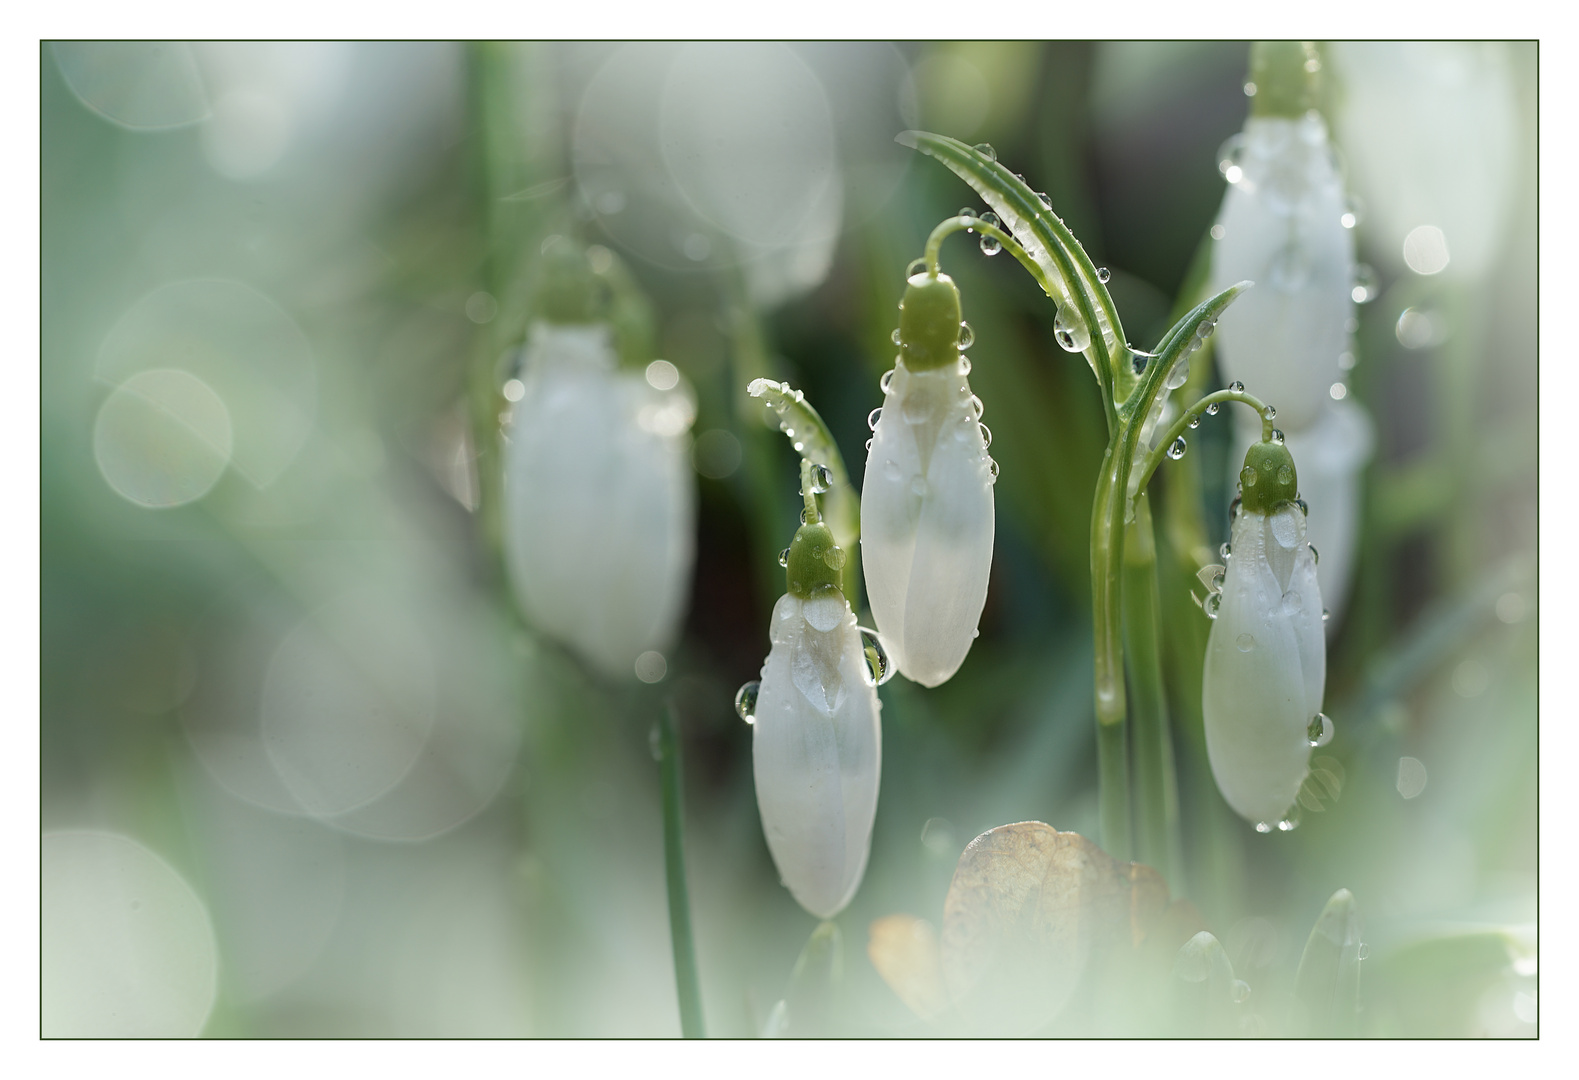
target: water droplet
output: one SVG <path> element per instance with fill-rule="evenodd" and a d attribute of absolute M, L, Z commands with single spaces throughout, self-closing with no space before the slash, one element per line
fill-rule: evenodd
<path fill-rule="evenodd" d="M 1205 339 L 1211 335 L 1215 329 L 1215 321 L 1208 319 L 1199 324 L 1196 329 L 1196 334 L 1199 339 Z"/>
<path fill-rule="evenodd" d="M 1190 372 L 1190 364 L 1187 357 L 1181 357 L 1169 372 L 1164 381 L 1164 387 L 1168 390 L 1175 390 L 1181 387 L 1187 382 Z"/>
<path fill-rule="evenodd" d="M 754 680 L 744 683 L 737 691 L 734 701 L 735 709 L 740 718 L 749 724 L 754 723 L 758 697 L 761 685 L 759 680 Z"/>
<path fill-rule="evenodd" d="M 974 151 L 991 161 L 997 162 L 996 153 L 991 144 L 984 142 L 973 147 Z"/>
<path fill-rule="evenodd" d="M 894 374 L 895 369 L 890 369 L 881 376 L 879 384 L 880 390 L 886 396 Z"/>
<path fill-rule="evenodd" d="M 787 568 L 790 554 L 790 549 L 787 547 L 779 552 L 778 562 L 781 567 Z"/>
<path fill-rule="evenodd" d="M 867 418 L 868 428 L 874 431 L 878 425 L 882 412 L 882 407 L 872 409 Z"/>
<path fill-rule="evenodd" d="M 1267 405 L 1261 410 L 1261 414 L 1264 420 L 1269 422 L 1275 419 L 1277 415 L 1275 407 L 1271 405 Z"/>
<path fill-rule="evenodd" d="M 847 562 L 847 556 L 843 548 L 836 546 L 832 546 L 822 553 L 822 558 L 825 564 L 836 570 L 842 570 Z"/>
<path fill-rule="evenodd" d="M 970 399 L 970 405 L 974 418 L 979 420 L 983 414 L 984 410 L 984 406 L 979 396 L 972 395 Z"/>
<path fill-rule="evenodd" d="M 1251 988 L 1248 983 L 1242 980 L 1235 980 L 1232 985 L 1230 991 L 1231 1000 L 1237 1004 L 1241 1004 L 1247 1000 L 1251 993 Z"/>
<path fill-rule="evenodd" d="M 865 448 L 869 454 L 871 450 L 875 440 L 870 438 L 865 442 Z"/>
<path fill-rule="evenodd" d="M 968 357 L 960 356 L 957 372 L 961 377 L 968 376 L 972 369 L 972 363 Z"/>
<path fill-rule="evenodd" d="M 1065 318 L 1065 311 L 1061 309 L 1055 318 L 1054 327 L 1054 336 L 1061 348 L 1069 352 L 1083 352 L 1090 344 L 1089 333 L 1083 321 L 1077 318 Z"/>
<path fill-rule="evenodd" d="M 803 508 L 800 512 L 799 519 L 801 524 L 807 524 L 809 521 L 809 513 L 807 509 Z"/>
<path fill-rule="evenodd" d="M 1357 959 L 1362 961 L 1369 958 L 1370 954 L 1370 948 L 1368 943 L 1360 942 L 1356 952 Z"/>
<path fill-rule="evenodd" d="M 1297 828 L 1301 819 L 1299 806 L 1295 805 L 1277 824 L 1277 829 L 1282 832 L 1290 832 Z"/>
<path fill-rule="evenodd" d="M 1274 428 L 1272 432 L 1271 439 L 1272 442 L 1280 445 L 1284 443 L 1285 439 L 1283 432 L 1279 429 Z"/>
<path fill-rule="evenodd" d="M 1220 593 L 1211 593 L 1202 601 L 1202 607 L 1204 612 L 1208 618 L 1213 619 L 1217 618 L 1222 600 Z"/>
<path fill-rule="evenodd" d="M 1236 639 L 1236 645 L 1239 651 L 1246 654 L 1255 648 L 1255 641 L 1254 636 L 1248 633 L 1242 633 Z"/>
<path fill-rule="evenodd" d="M 1199 427 L 1201 420 L 1200 416 L 1197 415 L 1191 419 L 1187 425 L 1189 429 L 1193 430 Z"/>
<path fill-rule="evenodd" d="M 858 627 L 866 662 L 869 684 L 876 686 L 881 686 L 892 679 L 896 671 L 876 630 L 864 627 Z"/>
<path fill-rule="evenodd" d="M 649 727 L 648 739 L 649 751 L 653 761 L 661 761 L 663 757 L 661 733 L 658 725 L 655 723 Z"/>
<path fill-rule="evenodd" d="M 886 478 L 892 481 L 898 481 L 901 477 L 901 470 L 897 462 L 891 458 L 885 461 L 884 470 L 884 474 Z"/>
<path fill-rule="evenodd" d="M 1318 748 L 1327 746 L 1333 739 L 1335 732 L 1335 726 L 1332 720 L 1324 713 L 1319 713 L 1310 720 L 1307 730 L 1308 739 L 1310 746 Z"/>
<path fill-rule="evenodd" d="M 1278 468 L 1277 477 L 1280 484 L 1287 485 L 1293 482 L 1294 476 L 1292 468 L 1287 465 L 1283 465 Z"/>
<path fill-rule="evenodd" d="M 896 327 L 892 332 L 891 337 L 892 343 L 896 346 L 902 346 L 903 342 L 900 329 Z"/>
<path fill-rule="evenodd" d="M 1219 171 L 1230 184 L 1238 183 L 1243 176 L 1242 162 L 1245 148 L 1245 138 L 1243 134 L 1236 134 L 1225 141 L 1220 147 L 1217 153 Z M 1254 83 L 1247 83 L 1246 88 L 1253 88 Z M 1253 89 L 1248 89 L 1247 93 L 1253 94 Z"/>
<path fill-rule="evenodd" d="M 1231 503 L 1229 509 L 1230 523 L 1236 520 L 1242 507 L 1242 498 L 1236 497 Z M 1225 543 L 1224 549 L 1226 555 L 1227 546 Z"/>
<path fill-rule="evenodd" d="M 1137 376 L 1143 374 L 1151 357 L 1149 354 L 1137 351 L 1132 355 L 1132 367 L 1134 372 Z"/>
<path fill-rule="evenodd" d="M 973 218 L 977 216 L 973 207 L 968 206 L 964 206 L 959 209 L 956 216 L 960 217 Z"/>
<path fill-rule="evenodd" d="M 1273 829 L 1273 827 L 1269 822 L 1256 822 L 1254 826 L 1256 832 L 1264 834 L 1270 833 Z"/>
<path fill-rule="evenodd" d="M 798 453 L 802 453 L 805 449 L 805 445 L 803 441 L 795 440 L 792 445 L 794 450 Z"/>
<path fill-rule="evenodd" d="M 1096 277 L 1099 282 L 1105 284 L 1110 280 L 1111 275 L 1109 269 L 1105 267 L 1099 267 L 1096 271 Z"/>
<path fill-rule="evenodd" d="M 979 429 L 983 442 L 983 449 L 990 447 L 992 443 L 992 431 L 984 424 L 979 424 Z"/>
<path fill-rule="evenodd" d="M 1210 591 L 1221 593 L 1224 586 L 1226 573 L 1225 568 L 1218 567 L 1208 583 Z"/>
<path fill-rule="evenodd" d="M 1184 456 L 1187 449 L 1187 444 L 1184 436 L 1178 436 L 1167 450 L 1167 456 L 1172 460 L 1179 460 Z"/>
<path fill-rule="evenodd" d="M 1230 542 L 1225 542 L 1220 545 L 1219 551 L 1220 557 L 1227 561 L 1232 555 L 1232 550 Z M 1231 514 L 1237 516 L 1237 507 L 1241 501 L 1236 499 L 1231 506 Z"/>
<path fill-rule="evenodd" d="M 1294 500 L 1297 507 L 1303 515 L 1308 517 L 1309 509 L 1308 504 L 1302 497 L 1298 497 Z"/>
<path fill-rule="evenodd" d="M 928 490 L 927 482 L 923 476 L 917 474 L 912 478 L 909 486 L 912 494 L 920 497 L 924 497 Z"/>
<path fill-rule="evenodd" d="M 1330 621 L 1331 617 L 1331 613 L 1329 609 L 1324 608 L 1322 612 L 1322 620 L 1324 623 Z"/>
<path fill-rule="evenodd" d="M 967 322 L 961 321 L 960 326 L 959 337 L 957 348 L 959 351 L 963 351 L 971 347 L 975 342 L 974 332 Z"/>
<path fill-rule="evenodd" d="M 1052 210 L 1050 197 L 1045 192 L 1033 192 L 1035 196 L 1046 210 Z"/>
<path fill-rule="evenodd" d="M 925 271 L 927 266 L 925 258 L 918 258 L 911 261 L 907 266 L 905 272 L 906 277 L 912 277 Z M 901 301 L 901 307 L 903 306 Z"/>
<path fill-rule="evenodd" d="M 1220 408 L 1218 402 L 1212 402 L 1207 405 L 1204 411 L 1208 415 L 1214 416 L 1218 414 Z"/>
<path fill-rule="evenodd" d="M 990 257 L 999 253 L 1002 249 L 1002 243 L 995 237 L 984 233 L 980 236 L 979 247 L 983 254 Z"/>
<path fill-rule="evenodd" d="M 1285 614 L 1293 615 L 1303 611 L 1303 596 L 1296 590 L 1290 590 L 1282 596 L 1282 604 Z"/>
<path fill-rule="evenodd" d="M 1246 488 L 1254 487 L 1257 482 L 1257 475 L 1255 471 L 1247 465 L 1240 471 L 1240 481 L 1242 486 Z"/>
<path fill-rule="evenodd" d="M 1236 380 L 1231 382 L 1227 388 L 1230 391 L 1237 393 L 1243 393 L 1245 388 L 1243 382 Z"/>
<path fill-rule="evenodd" d="M 995 484 L 999 476 L 999 466 L 995 459 L 988 457 L 989 476 L 990 476 L 989 482 Z"/>
<path fill-rule="evenodd" d="M 1362 304 L 1374 299 L 1379 293 L 1379 279 L 1373 268 L 1366 264 L 1357 264 L 1354 270 L 1351 297 L 1355 303 Z"/>
<path fill-rule="evenodd" d="M 828 466 L 821 464 L 814 464 L 810 470 L 810 483 L 811 491 L 815 494 L 826 494 L 833 486 L 833 475 Z"/>

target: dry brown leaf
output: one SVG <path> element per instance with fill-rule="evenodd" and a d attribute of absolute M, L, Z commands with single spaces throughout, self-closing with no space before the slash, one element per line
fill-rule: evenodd
<path fill-rule="evenodd" d="M 868 955 L 874 967 L 887 984 L 908 1007 L 924 1020 L 933 1021 L 943 1014 L 948 1005 L 942 974 L 937 932 L 929 921 L 905 914 L 895 914 L 876 919 L 869 927 Z"/>
<path fill-rule="evenodd" d="M 1168 890 L 1159 873 L 1149 867 L 1115 860 L 1093 842 L 1074 832 L 1060 832 L 1042 822 L 1024 822 L 997 827 L 977 837 L 962 854 L 946 899 L 941 939 L 941 961 L 944 981 L 952 1001 L 978 1030 L 1006 1034 L 1025 1034 L 1043 1026 L 1064 1008 L 1088 971 L 1112 958 L 1126 961 L 1168 906 Z"/>

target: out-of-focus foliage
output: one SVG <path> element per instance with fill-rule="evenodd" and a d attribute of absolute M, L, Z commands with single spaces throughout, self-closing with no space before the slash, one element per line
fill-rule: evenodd
<path fill-rule="evenodd" d="M 45 1033 L 194 1035 L 677 1035 L 652 727 L 672 699 L 684 742 L 691 905 L 709 1034 L 922 1034 L 949 1009 L 951 883 L 968 840 L 1010 821 L 1097 835 L 1088 527 L 1105 426 L 1085 360 L 1056 347 L 1048 301 L 1018 266 L 955 237 L 942 250 L 974 333 L 972 386 L 991 410 L 997 533 L 981 632 L 954 678 L 931 691 L 899 678 L 882 686 L 882 783 L 865 882 L 831 928 L 820 930 L 776 879 L 751 786 L 751 732 L 730 705 L 738 685 L 759 676 L 798 509 L 796 458 L 747 382 L 769 377 L 805 390 L 858 478 L 908 265 L 932 227 L 974 195 L 949 171 L 892 141 L 917 126 L 979 144 L 1048 196 L 1109 281 L 1132 344 L 1150 349 L 1200 282 L 1190 268 L 1223 200 L 1217 148 L 1244 125 L 1244 43 L 932 43 L 44 45 L 42 55 L 42 783 Z M 1200 718 L 1200 663 L 1208 624 L 1189 594 L 1201 561 L 1167 516 L 1169 499 L 1199 499 L 1208 553 L 1227 537 L 1233 470 L 1228 423 L 1207 420 L 1154 484 L 1164 654 L 1179 775 L 1185 869 L 1159 895 L 1187 900 L 1202 922 L 1168 925 L 1180 945 L 1204 925 L 1249 997 L 1231 1002 L 1226 1033 L 1286 1030 L 1305 942 L 1330 896 L 1346 887 L 1364 915 L 1356 1033 L 1526 1035 L 1535 1032 L 1535 47 L 1494 45 L 1331 49 L 1333 136 L 1373 217 L 1356 223 L 1357 257 L 1376 269 L 1376 299 L 1358 309 L 1349 391 L 1376 419 L 1352 595 L 1330 635 L 1326 711 L 1337 725 L 1297 831 L 1259 835 L 1233 815 L 1211 781 Z M 696 566 L 681 640 L 655 665 L 610 679 L 538 634 L 514 608 L 497 553 L 497 425 L 535 300 L 532 272 L 545 238 L 557 232 L 616 253 L 652 306 L 655 349 L 695 388 Z M 1504 167 L 1472 191 L 1387 191 L 1379 150 L 1435 145 L 1429 114 L 1403 98 L 1429 76 L 1475 106 Z M 143 1007 L 127 1014 L 60 945 L 92 925 Z M 1077 1035 L 1092 998 L 1077 992 L 1049 1030 Z M 105 904 L 126 918 L 124 932 L 105 932 Z M 941 945 L 918 923 L 943 916 Z"/>

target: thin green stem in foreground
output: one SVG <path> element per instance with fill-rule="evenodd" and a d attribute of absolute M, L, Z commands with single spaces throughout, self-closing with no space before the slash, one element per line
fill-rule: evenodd
<path fill-rule="evenodd" d="M 1144 491 L 1151 477 L 1165 455 L 1168 448 L 1191 426 L 1192 422 L 1207 412 L 1210 406 L 1226 402 L 1243 404 L 1253 408 L 1262 418 L 1263 430 L 1263 441 L 1271 440 L 1273 430 L 1272 421 L 1265 416 L 1266 404 L 1256 397 L 1243 391 L 1226 389 L 1204 396 L 1191 406 L 1158 438 L 1154 439 L 1156 449 L 1148 452 L 1141 463 L 1139 490 Z"/>
<path fill-rule="evenodd" d="M 676 983 L 683 1038 L 706 1038 L 691 921 L 684 861 L 682 762 L 672 703 L 663 706 L 658 723 L 658 739 L 666 879 Z"/>
<path fill-rule="evenodd" d="M 1123 575 L 1126 659 L 1130 678 L 1130 711 L 1133 719 L 1135 859 L 1159 869 L 1175 894 L 1183 891 L 1178 878 L 1181 868 L 1177 787 L 1161 665 L 1160 623 L 1161 615 L 1156 573 L 1156 552 L 1148 497 L 1143 490 L 1136 499 L 1136 514 L 1127 527 Z"/>

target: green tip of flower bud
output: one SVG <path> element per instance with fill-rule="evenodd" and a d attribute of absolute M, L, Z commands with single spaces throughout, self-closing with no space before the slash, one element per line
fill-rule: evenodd
<path fill-rule="evenodd" d="M 1297 41 L 1258 41 L 1252 44 L 1250 52 L 1250 81 L 1254 87 L 1250 113 L 1255 116 L 1280 117 L 1299 117 L 1319 105 L 1321 59 L 1314 43 Z"/>
<path fill-rule="evenodd" d="M 923 272 L 909 278 L 901 307 L 899 331 L 902 354 L 906 367 L 913 371 L 935 369 L 958 360 L 961 328 L 961 303 L 958 289 L 948 276 L 940 273 L 934 276 Z"/>
<path fill-rule="evenodd" d="M 544 243 L 540 268 L 538 306 L 541 317 L 549 323 L 580 324 L 593 321 L 596 292 L 594 272 L 585 250 L 578 244 L 564 237 L 555 236 Z"/>
<path fill-rule="evenodd" d="M 819 521 L 800 526 L 789 549 L 787 560 L 787 592 L 802 599 L 810 598 L 819 588 L 829 585 L 842 592 L 846 553 L 837 545 L 832 532 L 826 524 Z"/>
<path fill-rule="evenodd" d="M 1240 476 L 1241 497 L 1243 510 L 1260 514 L 1271 514 L 1280 504 L 1296 499 L 1298 494 L 1297 474 L 1292 457 L 1284 443 L 1276 441 L 1266 441 L 1253 444 L 1248 449 Z"/>

